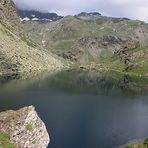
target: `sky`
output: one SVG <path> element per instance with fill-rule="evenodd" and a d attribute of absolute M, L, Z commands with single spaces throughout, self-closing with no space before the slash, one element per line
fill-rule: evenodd
<path fill-rule="evenodd" d="M 117 17 L 125 17 L 133 19 L 137 19 L 142 20 L 148 22 L 148 0 L 12 0 L 16 3 L 17 7 L 24 9 L 33 9 L 45 12 L 54 12 L 59 14 L 60 15 L 72 15 L 77 14 L 81 12 L 92 12 L 94 11 L 99 12 L 103 15 Z"/>

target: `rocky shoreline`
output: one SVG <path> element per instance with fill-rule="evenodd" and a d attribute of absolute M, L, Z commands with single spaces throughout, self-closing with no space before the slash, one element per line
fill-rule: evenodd
<path fill-rule="evenodd" d="M 148 146 L 148 139 L 144 139 L 146 140 L 136 140 L 132 142 L 129 142 L 129 143 L 125 145 L 120 147 L 121 148 L 147 148 Z"/>

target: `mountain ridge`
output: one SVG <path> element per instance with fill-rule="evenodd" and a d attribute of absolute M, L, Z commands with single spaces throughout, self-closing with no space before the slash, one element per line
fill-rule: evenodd
<path fill-rule="evenodd" d="M 97 69 L 103 68 L 108 69 L 112 69 L 123 72 L 127 73 L 132 72 L 136 73 L 136 68 L 138 73 L 143 75 L 147 75 L 147 61 L 148 53 L 147 55 L 148 39 L 147 35 L 148 33 L 148 26 L 145 22 L 137 20 L 132 20 L 125 18 L 115 18 L 103 16 L 100 14 L 81 13 L 80 15 L 74 16 L 66 16 L 58 21 L 42 23 L 31 21 L 23 23 L 23 25 L 30 38 L 48 50 L 69 61 L 73 62 L 77 65 L 89 65 L 92 63 L 98 64 L 101 66 Z"/>
<path fill-rule="evenodd" d="M 38 10 L 33 9 L 31 10 L 25 10 L 18 8 L 17 7 L 17 12 L 21 19 L 21 21 L 57 21 L 69 15 L 64 16 L 60 15 L 59 15 L 56 13 L 47 12 L 43 12 Z M 93 12 L 82 12 L 74 15 L 70 15 L 77 18 L 91 16 L 97 17 L 98 16 L 104 16 L 101 13 L 97 12 L 93 11 L 95 12 L 91 11 Z M 111 17 L 107 17 L 109 18 L 121 20 L 131 20 L 128 18 L 123 18 Z"/>
<path fill-rule="evenodd" d="M 63 16 L 60 16 L 55 13 L 48 13 L 42 12 L 35 10 L 25 10 L 17 9 L 17 12 L 21 19 L 21 21 L 27 21 L 31 20 L 34 21 L 32 20 L 37 21 L 56 21 L 63 18 Z"/>

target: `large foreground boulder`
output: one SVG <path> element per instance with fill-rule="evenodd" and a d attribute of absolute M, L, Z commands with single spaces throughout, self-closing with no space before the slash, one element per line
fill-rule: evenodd
<path fill-rule="evenodd" d="M 0 113 L 0 147 L 2 142 L 3 144 L 5 138 L 3 137 L 9 137 L 10 141 L 14 147 L 19 148 L 47 148 L 48 145 L 50 140 L 49 137 L 49 136 L 44 123 L 43 122 L 39 117 L 33 106 L 28 106 L 30 107 L 25 107 L 16 111 L 8 111 Z M 5 145 L 9 143 L 7 141 L 7 143 Z M 2 136 L 3 138 L 3 139 L 1 138 Z"/>

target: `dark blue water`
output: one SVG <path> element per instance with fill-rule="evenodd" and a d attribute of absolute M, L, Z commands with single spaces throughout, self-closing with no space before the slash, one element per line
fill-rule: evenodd
<path fill-rule="evenodd" d="M 147 81 L 144 80 L 142 84 L 138 82 L 143 80 L 137 80 L 125 77 L 122 77 L 114 79 L 106 76 L 102 76 L 92 73 L 86 74 L 83 72 L 78 71 L 76 72 L 64 72 L 42 79 L 22 81 L 10 81 L 5 83 L 1 81 L 0 90 L 0 111 L 11 109 L 17 109 L 29 105 L 34 105 L 39 115 L 45 123 L 47 127 L 51 140 L 49 148 L 114 148 L 136 139 L 142 139 L 148 136 L 148 108 Z"/>

